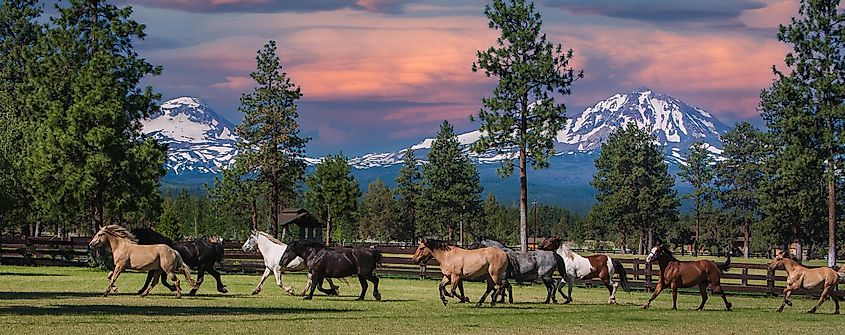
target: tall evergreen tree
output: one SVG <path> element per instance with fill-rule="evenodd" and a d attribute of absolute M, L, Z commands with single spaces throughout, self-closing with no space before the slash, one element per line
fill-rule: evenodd
<path fill-rule="evenodd" d="M 350 241 L 355 235 L 354 224 L 357 213 L 357 199 L 361 194 L 358 182 L 351 174 L 351 168 L 346 157 L 342 154 L 326 156 L 316 167 L 315 171 L 306 178 L 305 182 L 308 187 L 304 196 L 309 212 L 326 224 L 327 228 L 326 237 L 326 245 L 330 244 L 332 239 L 340 241 Z"/>
<path fill-rule="evenodd" d="M 613 132 L 602 146 L 600 155 L 595 162 L 597 172 L 591 183 L 595 187 L 597 203 L 593 207 L 590 215 L 593 222 L 599 221 L 613 228 L 617 232 L 624 254 L 628 246 L 628 238 L 635 233 L 639 234 L 641 253 L 652 246 L 656 225 L 667 226 L 677 221 L 677 209 L 679 205 L 673 185 L 675 180 L 668 174 L 668 166 L 663 160 L 663 156 L 659 147 L 655 145 L 653 137 L 647 132 L 638 128 L 633 122 Z"/>
<path fill-rule="evenodd" d="M 296 119 L 298 115 L 296 101 L 302 97 L 299 87 L 292 83 L 288 75 L 284 72 L 277 54 L 275 41 L 269 41 L 257 55 L 257 69 L 250 74 L 258 86 L 250 93 L 241 95 L 239 110 L 245 114 L 243 122 L 235 130 L 243 139 L 239 146 L 242 151 L 238 158 L 243 160 L 249 172 L 257 174 L 257 178 L 269 185 L 269 193 L 271 228 L 272 235 L 279 236 L 278 223 L 280 210 L 283 206 L 282 196 L 291 199 L 295 197 L 299 183 L 303 178 L 305 170 L 305 163 L 302 159 L 304 148 L 309 139 L 300 135 Z"/>
<path fill-rule="evenodd" d="M 396 240 L 403 235 L 401 224 L 398 219 L 398 203 L 394 197 L 393 193 L 381 179 L 377 179 L 368 185 L 368 191 L 364 194 L 361 206 L 361 215 L 359 219 L 358 232 L 359 239 L 372 239 L 385 242 L 389 241 Z"/>
<path fill-rule="evenodd" d="M 399 211 L 398 218 L 399 225 L 404 233 L 397 237 L 398 240 L 409 241 L 414 241 L 416 237 L 418 219 L 417 210 L 421 192 L 421 175 L 417 160 L 412 149 L 407 148 L 403 157 L 403 165 L 396 179 Z"/>
<path fill-rule="evenodd" d="M 417 232 L 418 236 L 431 235 L 437 235 L 444 236 L 451 240 L 455 238 L 456 229 L 460 229 L 458 224 L 463 223 L 469 225 L 468 221 L 477 218 L 480 210 L 482 186 L 480 184 L 477 168 L 461 150 L 452 125 L 444 120 L 428 155 L 429 164 L 423 166 L 422 172 L 423 180 L 423 189 L 418 216 L 421 222 L 421 231 Z"/>
<path fill-rule="evenodd" d="M 566 105 L 557 102 L 554 95 L 571 95 L 571 85 L 576 79 L 584 77 L 582 72 L 576 73 L 569 65 L 574 52 L 570 49 L 564 52 L 562 44 L 555 44 L 548 41 L 546 35 L 541 33 L 542 19 L 532 2 L 527 3 L 523 0 L 494 0 L 492 4 L 485 7 L 485 14 L 489 20 L 489 28 L 501 31 L 495 47 L 477 53 L 478 61 L 471 66 L 474 72 L 482 70 L 486 76 L 496 76 L 499 80 L 492 97 L 482 98 L 483 107 L 476 118 L 481 122 L 482 138 L 473 145 L 475 152 L 484 152 L 492 149 L 507 154 L 499 173 L 503 176 L 510 176 L 513 170 L 514 147 L 518 156 L 520 180 L 520 246 L 522 251 L 527 251 L 527 208 L 528 204 L 527 177 L 527 165 L 530 161 L 532 168 L 548 168 L 550 158 L 554 153 L 555 137 L 566 121 Z"/>
<path fill-rule="evenodd" d="M 43 57 L 42 73 L 37 77 L 34 106 L 46 111 L 46 121 L 39 125 L 38 133 L 41 137 L 30 164 L 40 186 L 39 195 L 42 204 L 50 207 L 59 206 L 60 211 L 75 212 L 83 205 L 87 210 L 91 233 L 95 232 L 105 221 L 107 211 L 111 220 L 123 220 L 127 210 L 136 204 L 125 199 L 158 197 L 158 181 L 164 173 L 163 166 L 166 148 L 151 138 L 144 138 L 140 133 L 140 119 L 147 116 L 158 108 L 156 102 L 159 97 L 150 87 L 140 87 L 140 81 L 146 76 L 159 74 L 162 68 L 151 65 L 134 51 L 133 41 L 145 38 L 145 26 L 131 19 L 132 9 L 128 7 L 119 8 L 105 1 L 91 0 L 70 0 L 68 7 L 58 7 L 59 17 L 53 19 L 47 34 L 48 49 Z"/>
<path fill-rule="evenodd" d="M 689 149 L 685 157 L 686 164 L 680 166 L 679 178 L 692 186 L 692 192 L 684 196 L 685 199 L 692 199 L 693 203 L 693 219 L 694 223 L 693 228 L 694 233 L 693 242 L 693 256 L 697 257 L 700 245 L 701 235 L 701 218 L 704 213 L 710 212 L 714 191 L 712 183 L 714 176 L 714 161 L 712 156 L 705 146 L 703 142 L 696 142 Z"/>
<path fill-rule="evenodd" d="M 741 223 L 741 230 L 743 237 L 743 258 L 749 258 L 752 224 L 760 219 L 758 206 L 759 190 L 763 177 L 763 173 L 761 165 L 764 159 L 764 152 L 767 148 L 761 132 L 746 121 L 738 124 L 730 131 L 722 136 L 724 144 L 723 160 L 718 162 L 716 172 L 716 186 L 720 189 L 719 198 L 725 209 L 732 210 Z"/>
<path fill-rule="evenodd" d="M 789 70 L 787 74 L 774 69 L 779 81 L 789 77 L 794 78 L 794 83 L 805 88 L 798 91 L 804 96 L 799 100 L 806 103 L 805 107 L 813 116 L 814 123 L 819 130 L 816 145 L 805 149 L 819 151 L 824 158 L 825 178 L 827 186 L 828 218 L 828 265 L 833 266 L 836 261 L 836 247 L 835 238 L 837 210 L 836 201 L 837 169 L 841 169 L 842 139 L 845 123 L 845 55 L 842 51 L 845 47 L 845 13 L 839 10 L 840 0 L 802 0 L 799 7 L 799 17 L 792 19 L 789 25 L 781 25 L 778 34 L 779 40 L 791 45 L 792 49 L 785 57 L 785 63 Z"/>

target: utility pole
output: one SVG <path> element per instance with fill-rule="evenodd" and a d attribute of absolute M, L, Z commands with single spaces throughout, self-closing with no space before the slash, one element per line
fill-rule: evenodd
<path fill-rule="evenodd" d="M 460 245 L 463 246 L 464 246 L 464 217 L 465 213 L 466 205 L 463 205 L 462 208 L 463 210 L 461 214 L 460 229 Z"/>
<path fill-rule="evenodd" d="M 537 209 L 536 204 L 537 206 L 537 201 L 535 200 L 536 201 L 532 201 L 531 205 L 532 207 L 534 219 L 534 239 L 535 251 L 536 249 L 536 237 L 538 229 L 537 214 Z"/>

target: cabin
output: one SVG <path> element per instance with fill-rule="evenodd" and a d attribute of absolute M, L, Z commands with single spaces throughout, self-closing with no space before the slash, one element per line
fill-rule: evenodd
<path fill-rule="evenodd" d="M 286 208 L 280 213 L 279 222 L 283 229 L 283 234 L 290 229 L 289 225 L 297 225 L 300 239 L 305 240 L 311 240 L 322 241 L 322 234 L 324 227 L 317 219 L 306 210 L 302 208 Z"/>

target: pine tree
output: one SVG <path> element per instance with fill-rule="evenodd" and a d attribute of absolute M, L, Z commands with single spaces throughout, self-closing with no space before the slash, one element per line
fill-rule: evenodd
<path fill-rule="evenodd" d="M 444 236 L 450 240 L 454 239 L 459 224 L 470 225 L 469 221 L 477 218 L 480 211 L 482 186 L 480 184 L 477 168 L 461 150 L 452 126 L 449 122 L 444 121 L 428 155 L 429 164 L 423 166 L 422 172 L 423 180 L 423 188 L 418 215 L 420 222 L 418 236 L 435 235 Z"/>
<path fill-rule="evenodd" d="M 44 211 L 73 213 L 85 207 L 93 234 L 109 215 L 110 220 L 125 220 L 127 211 L 136 205 L 126 200 L 140 197 L 152 199 L 141 203 L 151 203 L 156 201 L 159 180 L 164 173 L 165 148 L 150 138 L 143 138 L 140 133 L 140 120 L 157 109 L 156 100 L 160 97 L 149 87 L 140 87 L 140 81 L 146 76 L 160 74 L 162 68 L 151 65 L 134 51 L 133 40 L 145 38 L 144 25 L 131 19 L 132 9 L 128 7 L 119 8 L 104 1 L 90 0 L 70 0 L 68 7 L 59 8 L 59 17 L 53 19 L 46 37 L 48 49 L 35 84 L 41 89 L 34 91 L 33 107 L 46 111 L 46 121 L 40 123 L 38 144 L 29 163 L 39 186 L 37 197 Z"/>
<path fill-rule="evenodd" d="M 308 187 L 304 195 L 309 212 L 326 224 L 326 245 L 330 244 L 332 239 L 339 241 L 350 241 L 355 235 L 354 224 L 357 213 L 357 199 L 361 194 L 358 182 L 351 174 L 351 168 L 346 157 L 342 154 L 326 156 L 316 167 L 315 172 L 306 177 L 305 183 Z"/>
<path fill-rule="evenodd" d="M 367 193 L 364 194 L 361 206 L 361 215 L 359 219 L 358 232 L 359 239 L 372 239 L 385 242 L 398 240 L 404 233 L 398 220 L 398 202 L 393 198 L 393 193 L 382 180 L 378 178 L 369 184 Z"/>
<path fill-rule="evenodd" d="M 793 48 L 785 57 L 785 63 L 789 70 L 786 74 L 775 69 L 778 80 L 790 80 L 786 77 L 793 78 L 795 84 L 803 87 L 799 92 L 803 98 L 799 100 L 807 104 L 802 107 L 809 111 L 819 132 L 814 146 L 804 149 L 818 151 L 824 159 L 825 180 L 827 185 L 828 219 L 828 265 L 833 266 L 836 262 L 836 197 L 837 171 L 841 162 L 842 148 L 842 138 L 845 125 L 842 121 L 845 117 L 845 59 L 845 55 L 842 51 L 845 47 L 845 13 L 839 10 L 840 0 L 802 0 L 799 9 L 799 17 L 792 19 L 789 25 L 781 25 L 777 38 Z"/>
<path fill-rule="evenodd" d="M 724 160 L 718 162 L 716 170 L 716 185 L 719 189 L 719 198 L 725 209 L 733 211 L 741 223 L 741 230 L 744 242 L 743 251 L 743 258 L 749 258 L 752 223 L 759 220 L 758 199 L 759 188 L 763 178 L 763 172 L 761 166 L 763 159 L 763 152 L 766 148 L 762 133 L 746 121 L 738 124 L 730 131 L 722 136 L 724 144 L 723 154 Z"/>
<path fill-rule="evenodd" d="M 257 174 L 257 179 L 269 185 L 269 198 L 271 214 L 271 231 L 274 236 L 279 236 L 278 223 L 280 210 L 283 205 L 282 197 L 288 198 L 288 203 L 296 196 L 298 183 L 304 178 L 305 162 L 301 159 L 304 153 L 304 148 L 309 139 L 299 135 L 299 127 L 296 120 L 298 116 L 296 101 L 302 97 L 299 87 L 292 83 L 288 75 L 284 72 L 277 54 L 275 41 L 269 41 L 257 54 L 257 70 L 250 74 L 257 84 L 253 92 L 241 96 L 239 110 L 245 114 L 243 123 L 237 127 L 236 133 L 244 139 L 239 145 L 242 151 L 238 158 L 243 160 L 247 170 Z"/>
<path fill-rule="evenodd" d="M 714 191 L 712 183 L 714 176 L 714 161 L 712 156 L 705 146 L 703 142 L 696 142 L 689 148 L 685 158 L 686 164 L 680 166 L 679 178 L 684 181 L 690 184 L 693 188 L 692 192 L 684 196 L 684 199 L 693 199 L 693 219 L 694 223 L 693 228 L 694 233 L 693 242 L 693 256 L 697 258 L 700 245 L 701 235 L 701 216 L 711 210 Z M 678 237 L 682 237 L 679 233 Z"/>
<path fill-rule="evenodd" d="M 407 148 L 403 157 L 403 165 L 396 179 L 399 211 L 398 218 L 402 234 L 397 236 L 397 240 L 408 241 L 414 241 L 416 237 L 417 225 L 418 221 L 417 216 L 417 209 L 421 191 L 421 175 L 417 160 L 412 149 Z"/>
<path fill-rule="evenodd" d="M 522 252 L 527 250 L 527 162 L 534 168 L 548 168 L 549 159 L 554 153 L 555 137 L 566 121 L 566 105 L 557 102 L 554 96 L 571 94 L 570 87 L 575 80 L 584 76 L 582 72 L 575 73 L 569 64 L 573 54 L 573 50 L 563 51 L 562 45 L 549 42 L 545 34 L 541 34 L 542 21 L 540 13 L 536 11 L 533 2 L 526 4 L 524 0 L 494 0 L 492 4 L 485 7 L 485 14 L 489 20 L 489 27 L 500 31 L 501 35 L 497 40 L 497 45 L 477 54 L 477 62 L 471 67 L 474 72 L 482 70 L 486 76 L 496 76 L 499 80 L 492 97 L 482 98 L 483 107 L 476 118 L 481 122 L 482 138 L 473 145 L 473 151 L 484 152 L 492 149 L 507 154 L 499 171 L 502 176 L 510 176 L 513 171 L 513 147 L 518 155 L 520 181 L 520 244 Z"/>
<path fill-rule="evenodd" d="M 163 205 L 163 210 L 158 223 L 154 226 L 156 231 L 166 237 L 174 241 L 181 241 L 183 236 L 182 231 L 183 222 L 180 222 L 179 211 L 175 200 L 167 198 Z"/>
<path fill-rule="evenodd" d="M 242 224 L 234 228 L 239 231 L 258 230 L 262 228 L 259 225 L 259 204 L 262 194 L 266 194 L 266 188 L 247 172 L 246 168 L 242 161 L 236 160 L 235 164 L 228 168 L 223 169 L 221 176 L 215 177 L 215 181 L 213 187 L 209 189 L 209 195 L 214 201 L 222 213 L 232 216 L 242 222 L 249 222 L 248 226 Z"/>
<path fill-rule="evenodd" d="M 668 173 L 668 167 L 658 146 L 654 144 L 654 138 L 647 132 L 640 129 L 632 122 L 613 132 L 602 146 L 600 155 L 595 162 L 597 172 L 591 183 L 595 187 L 597 203 L 592 208 L 589 218 L 592 222 L 611 227 L 617 234 L 624 254 L 628 246 L 628 238 L 635 234 L 639 235 L 641 252 L 652 246 L 655 231 L 662 231 L 660 226 L 669 226 L 677 222 L 677 208 L 679 204 L 673 187 L 674 179 Z"/>

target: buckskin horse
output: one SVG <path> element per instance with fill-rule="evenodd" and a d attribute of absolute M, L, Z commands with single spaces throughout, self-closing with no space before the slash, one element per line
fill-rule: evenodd
<path fill-rule="evenodd" d="M 456 289 L 461 280 L 486 277 L 487 288 L 481 299 L 477 302 L 477 306 L 481 306 L 489 294 L 493 292 L 491 306 L 495 306 L 498 295 L 502 293 L 508 266 L 508 256 L 500 249 L 488 247 L 472 250 L 466 250 L 442 241 L 431 239 L 421 239 L 412 259 L 413 263 L 423 263 L 434 257 L 439 263 L 443 277 L 439 286 L 440 301 L 446 306 L 447 302 L 446 297 L 458 297 L 463 302 L 465 297 L 457 295 Z M 444 289 L 447 284 L 451 284 L 451 294 Z"/>
<path fill-rule="evenodd" d="M 162 235 L 154 230 L 147 228 L 134 228 L 131 233 L 138 238 L 138 244 L 143 245 L 165 244 L 178 252 L 184 261 L 190 268 L 198 270 L 196 285 L 188 294 L 193 296 L 202 284 L 204 280 L 205 271 L 213 276 L 217 284 L 217 291 L 221 293 L 228 293 L 227 288 L 222 282 L 220 273 L 214 267 L 214 265 L 221 262 L 223 257 L 223 239 L 218 237 L 201 237 L 197 238 L 192 241 L 182 241 L 177 243 Z M 146 290 L 152 279 L 154 272 L 150 271 L 143 287 L 139 290 L 139 294 Z M 161 274 L 161 283 L 173 292 L 176 288 L 168 283 L 164 274 Z"/>
<path fill-rule="evenodd" d="M 786 254 L 778 252 L 772 261 L 768 263 L 768 270 L 783 269 L 787 272 L 786 286 L 783 291 L 783 300 L 782 304 L 777 311 L 782 312 L 785 305 L 793 306 L 790 297 L 793 291 L 802 288 L 804 289 L 817 291 L 821 288 L 821 293 L 817 304 L 806 313 L 815 313 L 818 307 L 822 305 L 829 296 L 833 301 L 835 305 L 835 309 L 834 314 L 840 314 L 839 300 L 838 296 L 830 294 L 831 290 L 836 288 L 840 277 L 845 276 L 841 271 L 845 269 L 845 265 L 838 272 L 830 267 L 808 268 L 799 263 Z"/>
<path fill-rule="evenodd" d="M 310 277 L 309 294 L 303 298 L 309 300 L 313 297 L 316 286 L 322 285 L 323 279 L 340 278 L 357 275 L 361 288 L 361 292 L 357 300 L 363 300 L 368 289 L 368 281 L 373 282 L 373 297 L 378 301 L 382 300 L 379 290 L 379 278 L 375 275 L 375 271 L 381 261 L 381 253 L 374 249 L 350 248 L 330 248 L 317 241 L 302 240 L 291 243 L 280 259 L 282 264 L 288 264 L 297 257 L 303 258 L 307 265 Z"/>
<path fill-rule="evenodd" d="M 612 280 L 613 274 L 618 274 L 624 291 L 629 291 L 628 279 L 625 269 L 621 263 L 604 254 L 592 255 L 585 257 L 579 255 L 571 250 L 563 243 L 559 237 L 551 237 L 544 240 L 537 249 L 544 250 L 553 251 L 562 258 L 565 264 L 566 275 L 561 280 L 558 286 L 561 291 L 564 280 L 568 286 L 568 295 L 561 293 L 567 300 L 563 303 L 568 303 L 572 301 L 572 289 L 575 277 L 583 280 L 597 278 L 601 280 L 609 291 L 609 298 L 608 303 L 613 304 L 617 303 L 616 294 L 619 284 Z"/>
<path fill-rule="evenodd" d="M 181 298 L 181 289 L 179 280 L 175 274 L 180 271 L 191 286 L 196 287 L 196 283 L 191 279 L 189 267 L 185 264 L 177 251 L 164 244 L 148 245 L 139 245 L 135 236 L 124 228 L 118 225 L 108 225 L 100 229 L 89 243 L 89 248 L 97 248 L 108 244 L 112 252 L 114 265 L 114 270 L 108 274 L 109 284 L 102 296 L 106 296 L 114 289 L 116 280 L 125 269 L 129 269 L 154 272 L 152 282 L 146 290 L 140 293 L 141 296 L 146 296 L 158 282 L 159 274 L 164 272 L 175 285 L 176 298 Z"/>
<path fill-rule="evenodd" d="M 727 300 L 720 283 L 721 273 L 730 269 L 730 254 L 724 263 L 720 264 L 708 260 L 680 261 L 676 259 L 668 248 L 662 244 L 658 244 L 651 249 L 646 259 L 646 263 L 658 262 L 660 270 L 659 277 L 655 290 L 647 303 L 642 306 L 643 310 L 649 308 L 652 301 L 668 286 L 672 288 L 673 310 L 677 310 L 677 288 L 699 287 L 702 300 L 697 310 L 702 310 L 708 298 L 706 290 L 709 286 L 715 294 L 721 295 L 727 310 L 731 310 L 732 304 Z"/>

